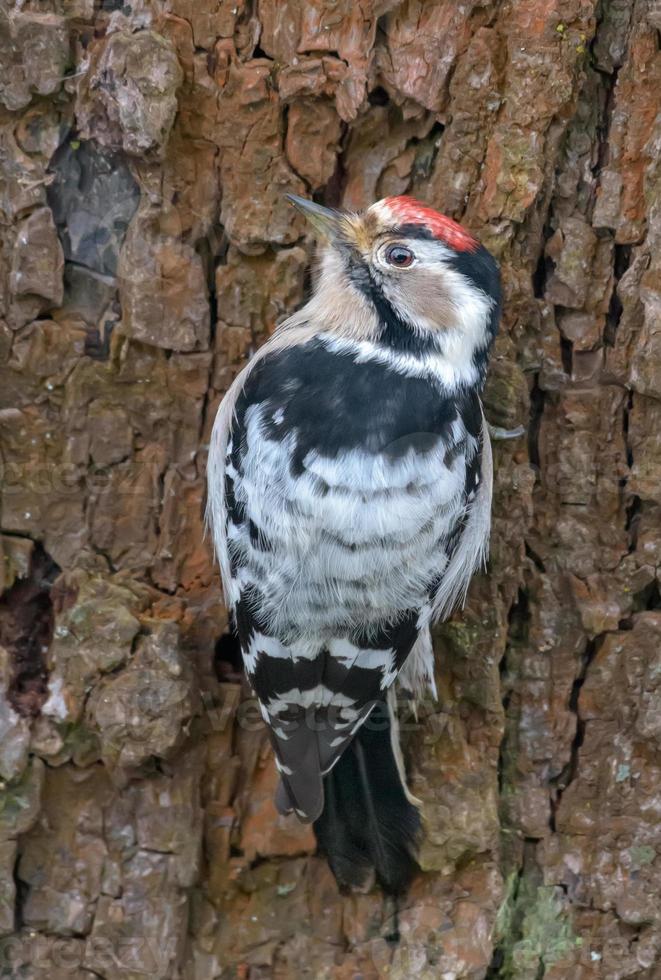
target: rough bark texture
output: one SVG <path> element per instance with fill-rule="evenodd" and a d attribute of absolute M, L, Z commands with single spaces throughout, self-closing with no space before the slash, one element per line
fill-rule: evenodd
<path fill-rule="evenodd" d="M 0 975 L 38 980 L 178 980 L 326 978 L 583 980 L 661 977 L 661 607 L 656 575 L 661 556 L 661 3 L 653 0 L 65 0 L 0 2 L 0 431 L 2 467 L 0 597 Z M 496 425 L 526 424 L 527 439 L 496 445 L 495 514 L 489 572 L 474 583 L 467 609 L 436 632 L 440 701 L 426 705 L 406 736 L 414 789 L 425 803 L 424 872 L 396 913 L 378 891 L 341 898 L 308 830 L 273 812 L 274 773 L 263 730 L 241 682 L 201 517 L 206 443 L 220 397 L 253 350 L 306 293 L 311 244 L 301 218 L 282 198 L 289 191 L 359 208 L 386 194 L 410 192 L 469 225 L 502 262 L 507 303 L 485 397 L 488 417 Z"/>

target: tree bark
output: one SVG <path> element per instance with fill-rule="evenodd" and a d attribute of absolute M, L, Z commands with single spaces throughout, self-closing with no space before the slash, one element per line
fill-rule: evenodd
<path fill-rule="evenodd" d="M 2 469 L 0 590 L 0 975 L 42 980 L 199 980 L 321 978 L 588 980 L 661 976 L 661 607 L 657 571 L 661 557 L 661 5 L 655 0 L 150 0 L 5 0 L 0 5 L 0 465 Z M 495 444 L 495 504 L 489 569 L 473 583 L 466 609 L 436 631 L 439 697 L 404 726 L 413 787 L 424 806 L 423 872 L 397 910 L 378 890 L 341 897 L 308 829 L 275 814 L 275 774 L 264 731 L 243 683 L 203 522 L 205 452 L 218 401 L 249 356 L 308 292 L 312 242 L 286 191 L 357 209 L 390 194 L 410 193 L 469 226 L 502 263 L 506 305 L 485 395 L 487 417 L 496 427 L 526 426 L 526 437 Z"/>

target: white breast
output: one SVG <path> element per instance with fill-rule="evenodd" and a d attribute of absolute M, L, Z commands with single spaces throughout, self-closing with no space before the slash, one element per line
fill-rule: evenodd
<path fill-rule="evenodd" d="M 241 473 L 229 469 L 236 497 L 264 540 L 252 542 L 247 523 L 228 526 L 228 545 L 240 572 L 241 586 L 256 585 L 265 599 L 260 611 L 279 632 L 286 626 L 302 634 L 335 635 L 351 627 L 390 619 L 407 610 L 422 608 L 428 601 L 430 583 L 446 568 L 447 560 L 443 545 L 463 512 L 466 459 L 462 451 L 448 466 L 444 461 L 446 446 L 441 442 L 425 453 L 409 448 L 403 455 L 369 454 L 355 450 L 330 458 L 312 452 L 307 455 L 301 475 L 292 475 L 290 463 L 295 449 L 295 433 L 280 442 L 263 437 L 261 406 L 251 406 L 246 416 L 246 450 Z M 467 434 L 455 432 L 458 441 Z"/>

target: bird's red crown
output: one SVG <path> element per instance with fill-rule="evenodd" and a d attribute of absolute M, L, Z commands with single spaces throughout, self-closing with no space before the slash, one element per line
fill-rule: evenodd
<path fill-rule="evenodd" d="M 478 247 L 478 243 L 467 230 L 453 220 L 431 208 L 408 196 L 395 196 L 386 198 L 384 202 L 398 221 L 425 226 L 434 237 L 443 242 L 453 249 L 460 252 L 472 252 Z"/>

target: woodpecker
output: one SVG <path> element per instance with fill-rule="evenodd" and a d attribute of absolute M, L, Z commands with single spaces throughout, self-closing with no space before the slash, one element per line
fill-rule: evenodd
<path fill-rule="evenodd" d="M 417 802 L 408 789 L 398 741 L 394 681 L 417 697 L 435 689 L 430 625 L 463 601 L 472 574 L 486 558 L 490 526 L 492 467 L 490 443 L 480 397 L 501 308 L 499 268 L 490 253 L 461 225 L 408 196 L 386 197 L 359 214 L 333 210 L 292 195 L 288 199 L 309 218 L 320 239 L 320 264 L 310 301 L 277 328 L 235 380 L 221 404 L 213 427 L 208 466 L 208 512 L 226 600 L 233 614 L 246 671 L 269 732 L 280 777 L 275 805 L 314 825 L 318 842 L 341 886 L 361 885 L 374 873 L 387 892 L 402 893 L 415 873 L 421 822 Z"/>

